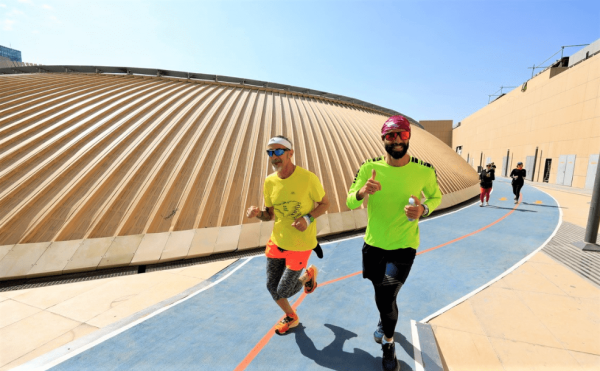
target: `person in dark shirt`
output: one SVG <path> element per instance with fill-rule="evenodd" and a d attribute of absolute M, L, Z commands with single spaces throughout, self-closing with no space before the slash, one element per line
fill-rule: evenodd
<path fill-rule="evenodd" d="M 523 163 L 518 161 L 517 168 L 512 170 L 510 176 L 512 179 L 513 192 L 515 196 L 514 200 L 517 205 L 520 195 L 520 191 L 524 184 L 524 179 L 526 176 L 526 171 L 523 167 Z"/>
<path fill-rule="evenodd" d="M 486 169 L 482 170 L 479 177 L 480 179 L 481 192 L 480 195 L 480 207 L 484 206 L 484 199 L 485 197 L 486 206 L 489 206 L 489 200 L 491 189 L 492 191 L 493 180 L 495 180 L 495 173 L 493 169 L 491 164 L 487 164 Z"/>

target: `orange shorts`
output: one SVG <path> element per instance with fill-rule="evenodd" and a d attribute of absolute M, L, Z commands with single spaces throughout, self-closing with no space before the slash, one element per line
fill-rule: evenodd
<path fill-rule="evenodd" d="M 291 251 L 287 250 L 281 251 L 270 239 L 266 246 L 265 254 L 268 258 L 281 259 L 285 259 L 286 267 L 291 270 L 298 271 L 302 269 L 307 267 L 307 263 L 311 254 L 312 250 L 302 251 Z"/>

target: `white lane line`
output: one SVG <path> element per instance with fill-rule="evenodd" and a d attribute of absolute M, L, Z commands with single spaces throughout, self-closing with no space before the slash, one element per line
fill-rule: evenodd
<path fill-rule="evenodd" d="M 559 203 L 553 196 L 541 190 L 541 192 L 545 193 L 555 201 L 559 210 L 559 220 L 555 229 L 548 239 L 543 242 L 542 245 L 504 272 L 495 278 L 483 285 L 462 297 L 432 314 L 424 318 L 419 322 L 426 323 L 457 305 L 463 302 L 483 290 L 512 272 L 527 261 L 549 243 L 549 242 L 556 234 L 562 223 L 563 214 Z"/>
<path fill-rule="evenodd" d="M 419 223 L 423 223 L 432 220 L 449 215 L 456 213 L 465 209 L 473 206 L 477 204 L 478 201 L 477 200 L 472 203 L 468 205 L 461 207 L 461 208 L 451 212 L 445 213 L 446 214 L 430 217 L 425 217 L 422 221 L 420 218 Z M 490 196 L 493 191 L 493 189 L 490 193 Z"/>
<path fill-rule="evenodd" d="M 44 360 L 43 364 L 38 364 L 35 359 L 12 370 L 22 371 L 27 370 L 47 370 L 105 341 L 141 323 L 171 308 L 188 300 L 202 292 L 213 287 L 226 279 L 255 257 L 250 257 L 234 269 L 221 278 L 207 286 L 167 306 L 161 308 L 143 317 L 104 335 L 95 340 L 83 345 L 76 349 L 70 350 L 65 354 L 49 361 Z M 70 345 L 68 344 L 54 351 L 63 351 L 68 350 Z M 39 358 L 45 358 L 43 356 Z"/>
<path fill-rule="evenodd" d="M 458 212 L 475 205 L 480 201 L 477 200 L 472 203 L 464 206 L 454 211 L 435 216 L 429 217 L 425 217 L 424 219 L 420 219 L 418 223 L 423 223 L 432 220 L 450 215 Z M 322 244 L 323 245 L 338 243 L 338 242 L 359 238 L 364 238 L 365 234 L 363 233 L 358 235 L 352 236 L 346 238 L 329 241 Z M 493 189 L 490 193 L 490 196 L 492 192 L 493 194 Z"/>
<path fill-rule="evenodd" d="M 424 371 L 424 368 L 422 359 L 422 355 L 420 347 L 420 342 L 418 333 L 415 320 L 410 320 L 411 326 L 412 340 L 414 351 L 415 371 Z"/>
<path fill-rule="evenodd" d="M 147 315 L 124 326 L 119 328 L 73 350 L 69 349 L 78 340 L 76 340 L 28 362 L 14 369 L 15 371 L 46 370 L 59 364 L 99 344 L 167 310 L 174 306 L 179 304 L 212 287 L 226 279 L 256 256 L 249 258 L 229 273 L 220 279 L 194 293 L 189 295 L 184 298 Z M 479 201 L 475 201 L 454 211 L 446 213 L 442 215 L 435 216 L 419 221 L 420 223 L 435 219 L 456 213 L 474 205 Z M 364 234 L 353 236 L 338 240 L 325 242 L 323 245 L 332 244 L 347 240 L 358 238 L 364 238 Z M 51 360 L 45 360 L 55 353 L 67 353 L 56 357 Z M 43 360 L 43 364 L 40 364 L 40 360 Z"/>

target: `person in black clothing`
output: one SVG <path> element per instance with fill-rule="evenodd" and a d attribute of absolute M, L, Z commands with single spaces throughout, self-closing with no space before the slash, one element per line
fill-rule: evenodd
<path fill-rule="evenodd" d="M 517 205 L 520 195 L 520 191 L 524 184 L 524 179 L 526 176 L 526 171 L 523 167 L 523 163 L 518 161 L 517 168 L 512 170 L 510 176 L 513 180 L 512 179 L 513 192 L 515 196 L 514 200 Z"/>
<path fill-rule="evenodd" d="M 481 188 L 480 201 L 480 207 L 484 206 L 484 197 L 486 202 L 486 206 L 489 206 L 489 201 L 490 193 L 492 189 L 493 180 L 495 180 L 495 173 L 493 169 L 491 164 L 487 164 L 485 169 L 480 173 L 480 184 Z"/>

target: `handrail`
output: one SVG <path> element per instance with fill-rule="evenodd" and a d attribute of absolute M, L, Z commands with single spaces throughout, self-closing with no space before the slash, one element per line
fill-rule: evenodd
<path fill-rule="evenodd" d="M 282 91 L 288 93 L 296 93 L 345 102 L 389 115 L 404 115 L 412 124 L 424 128 L 417 120 L 393 110 L 360 100 L 341 95 L 288 85 L 264 81 L 227 76 L 158 69 L 130 67 L 98 66 L 47 65 L 33 66 L 0 68 L 0 75 L 9 74 L 44 73 L 98 73 L 115 74 L 138 75 L 181 78 L 191 80 L 219 83 L 237 84 L 243 86 L 261 88 L 265 88 Z"/>

